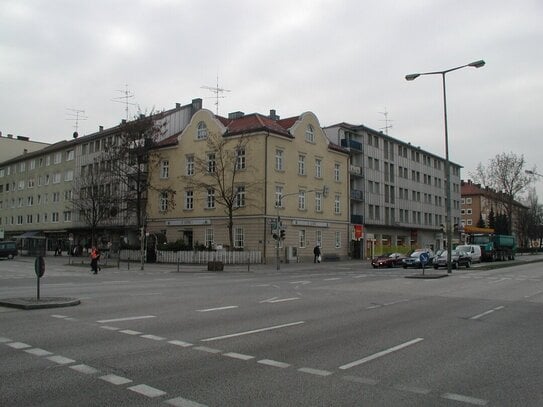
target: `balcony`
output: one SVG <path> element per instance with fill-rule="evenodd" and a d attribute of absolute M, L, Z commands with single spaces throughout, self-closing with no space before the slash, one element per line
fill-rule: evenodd
<path fill-rule="evenodd" d="M 351 224 L 364 224 L 364 216 L 362 215 L 358 215 L 352 214 L 350 220 Z"/>
<path fill-rule="evenodd" d="M 363 147 L 362 143 L 358 142 L 354 140 L 346 139 L 342 139 L 341 142 L 341 146 L 343 147 L 362 152 L 363 151 Z"/>

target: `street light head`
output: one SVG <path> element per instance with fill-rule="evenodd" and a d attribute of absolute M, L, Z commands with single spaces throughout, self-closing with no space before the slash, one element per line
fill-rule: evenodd
<path fill-rule="evenodd" d="M 415 74 L 409 74 L 405 76 L 405 79 L 408 81 L 412 81 L 419 77 L 421 75 L 417 73 Z"/>
<path fill-rule="evenodd" d="M 485 65 L 485 61 L 484 60 L 480 60 L 473 62 L 469 64 L 468 65 L 468 66 L 478 68 L 483 67 Z"/>

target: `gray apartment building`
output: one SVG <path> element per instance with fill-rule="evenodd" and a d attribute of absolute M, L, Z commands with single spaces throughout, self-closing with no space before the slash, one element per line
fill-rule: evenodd
<path fill-rule="evenodd" d="M 442 225 L 446 224 L 446 190 L 445 159 L 411 144 L 404 142 L 362 125 L 341 123 L 324 128 L 325 132 L 330 140 L 348 149 L 350 153 L 350 219 L 352 230 L 352 256 L 356 258 L 368 258 L 377 254 L 410 248 L 423 248 L 440 249 L 446 246 L 446 236 L 442 229 Z M 460 187 L 460 165 L 451 162 L 452 224 L 459 223 L 461 194 Z"/>

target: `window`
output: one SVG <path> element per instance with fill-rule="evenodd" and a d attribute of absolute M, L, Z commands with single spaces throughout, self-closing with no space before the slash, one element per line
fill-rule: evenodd
<path fill-rule="evenodd" d="M 298 162 L 298 174 L 301 175 L 305 175 L 305 156 L 303 155 L 299 155 Z"/>
<path fill-rule="evenodd" d="M 306 246 L 306 231 L 303 229 L 299 231 L 298 242 L 299 247 L 301 248 L 305 248 Z"/>
<path fill-rule="evenodd" d="M 33 170 L 36 168 L 36 160 L 34 159 L 30 161 L 30 168 L 28 169 Z"/>
<path fill-rule="evenodd" d="M 215 191 L 213 188 L 209 188 L 207 191 L 207 209 L 211 209 L 215 208 Z"/>
<path fill-rule="evenodd" d="M 160 173 L 160 177 L 161 179 L 165 179 L 169 177 L 169 161 L 167 160 L 162 160 L 161 165 Z"/>
<path fill-rule="evenodd" d="M 205 123 L 202 121 L 201 120 L 198 124 L 197 129 L 197 139 L 200 140 L 206 139 L 208 135 L 207 127 Z"/>
<path fill-rule="evenodd" d="M 338 182 L 340 181 L 340 164 L 336 163 L 334 165 L 334 180 Z"/>
<path fill-rule="evenodd" d="M 216 170 L 216 160 L 215 153 L 208 153 L 207 156 L 207 172 L 210 173 L 214 173 Z"/>
<path fill-rule="evenodd" d="M 49 185 L 50 179 L 50 178 L 49 174 L 46 174 L 45 177 L 45 185 Z"/>
<path fill-rule="evenodd" d="M 340 196 L 339 194 L 335 194 L 334 205 L 334 212 L 335 214 L 339 214 L 341 213 Z"/>
<path fill-rule="evenodd" d="M 58 152 L 54 154 L 54 164 L 60 164 L 62 159 L 62 153 L 60 152 Z"/>
<path fill-rule="evenodd" d="M 52 202 L 60 202 L 60 192 L 53 192 L 52 197 Z"/>
<path fill-rule="evenodd" d="M 240 148 L 236 150 L 236 170 L 242 170 L 246 168 L 246 153 L 244 148 Z"/>
<path fill-rule="evenodd" d="M 52 156 L 48 155 L 46 157 L 46 166 L 49 166 L 51 161 L 51 157 Z"/>
<path fill-rule="evenodd" d="M 315 158 L 315 177 L 318 178 L 322 178 L 322 160 L 317 158 L 316 160 Z"/>
<path fill-rule="evenodd" d="M 72 200 L 73 195 L 72 190 L 66 190 L 64 193 L 64 199 L 65 201 L 69 201 Z"/>
<path fill-rule="evenodd" d="M 305 136 L 305 140 L 309 142 L 314 143 L 315 142 L 314 131 L 313 126 L 309 124 L 306 129 Z"/>
<path fill-rule="evenodd" d="M 184 200 L 185 202 L 184 209 L 188 210 L 192 210 L 193 209 L 194 201 L 194 195 L 192 190 L 186 190 L 185 192 L 185 196 Z"/>
<path fill-rule="evenodd" d="M 159 197 L 159 210 L 162 212 L 166 212 L 168 209 L 168 193 L 166 192 L 160 192 Z"/>
<path fill-rule="evenodd" d="M 74 151 L 73 149 L 71 150 L 66 151 L 66 161 L 70 161 L 74 159 Z"/>
<path fill-rule="evenodd" d="M 276 186 L 275 191 L 275 206 L 278 207 L 283 207 L 282 204 L 283 204 L 282 200 L 283 192 L 283 186 Z"/>
<path fill-rule="evenodd" d="M 316 193 L 315 191 L 315 211 L 318 212 L 322 212 L 322 192 L 317 191 Z"/>
<path fill-rule="evenodd" d="M 29 180 L 28 178 L 28 182 L 27 187 L 29 188 L 33 188 L 35 183 L 34 178 L 30 178 Z"/>
<path fill-rule="evenodd" d="M 190 176 L 194 175 L 194 156 L 190 155 L 188 156 L 186 156 L 186 175 Z"/>
<path fill-rule="evenodd" d="M 57 212 L 53 212 L 51 215 L 51 222 L 58 222 L 59 220 L 59 213 Z"/>
<path fill-rule="evenodd" d="M 65 172 L 65 176 L 64 180 L 67 181 L 71 181 L 73 180 L 73 176 L 74 174 L 73 170 L 68 170 Z"/>
<path fill-rule="evenodd" d="M 316 230 L 315 235 L 315 244 L 321 247 L 322 247 L 322 231 L 320 230 Z"/>
<path fill-rule="evenodd" d="M 27 199 L 27 206 L 32 206 L 34 201 L 33 196 L 29 196 Z"/>
<path fill-rule="evenodd" d="M 306 208 L 306 200 L 305 191 L 300 190 L 298 196 L 298 209 L 301 210 L 305 210 Z"/>
<path fill-rule="evenodd" d="M 83 144 L 82 146 L 81 153 L 82 155 L 86 155 L 87 153 L 87 146 L 88 146 L 87 144 Z"/>
<path fill-rule="evenodd" d="M 26 161 L 25 163 L 24 161 L 20 163 L 19 172 L 22 173 L 26 171 Z"/>
<path fill-rule="evenodd" d="M 238 186 L 237 188 L 235 200 L 235 206 L 238 207 L 244 207 L 245 205 L 246 195 L 245 186 Z"/>
<path fill-rule="evenodd" d="M 341 233 L 340 231 L 336 231 L 335 234 L 335 248 L 340 248 L 341 246 Z"/>
<path fill-rule="evenodd" d="M 64 222 L 71 222 L 72 218 L 72 212 L 70 211 L 65 211 L 64 213 L 63 211 Z"/>
<path fill-rule="evenodd" d="M 466 204 L 472 204 L 472 198 L 470 197 L 471 198 L 466 198 Z"/>
<path fill-rule="evenodd" d="M 236 227 L 234 231 L 234 246 L 237 248 L 243 248 L 244 246 L 244 229 L 240 227 Z"/>
<path fill-rule="evenodd" d="M 277 149 L 276 148 L 275 157 L 275 169 L 278 171 L 283 171 L 284 169 L 284 154 L 283 150 Z"/>
<path fill-rule="evenodd" d="M 62 173 L 58 172 L 53 175 L 53 184 L 60 183 L 61 179 L 61 174 Z"/>
<path fill-rule="evenodd" d="M 206 228 L 205 233 L 205 243 L 206 247 L 211 248 L 213 247 L 214 243 L 214 233 L 213 228 Z"/>
<path fill-rule="evenodd" d="M 25 182 L 24 180 L 20 180 L 18 184 L 18 188 L 19 190 L 23 190 L 25 186 Z"/>

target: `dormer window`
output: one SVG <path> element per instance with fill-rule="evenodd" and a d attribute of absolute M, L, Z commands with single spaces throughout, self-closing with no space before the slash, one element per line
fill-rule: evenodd
<path fill-rule="evenodd" d="M 197 131 L 197 139 L 199 140 L 206 139 L 208 135 L 207 127 L 205 123 L 202 121 L 201 120 L 198 124 Z"/>
<path fill-rule="evenodd" d="M 305 136 L 306 141 L 313 143 L 315 142 L 314 129 L 312 125 L 308 125 L 306 129 Z"/>

